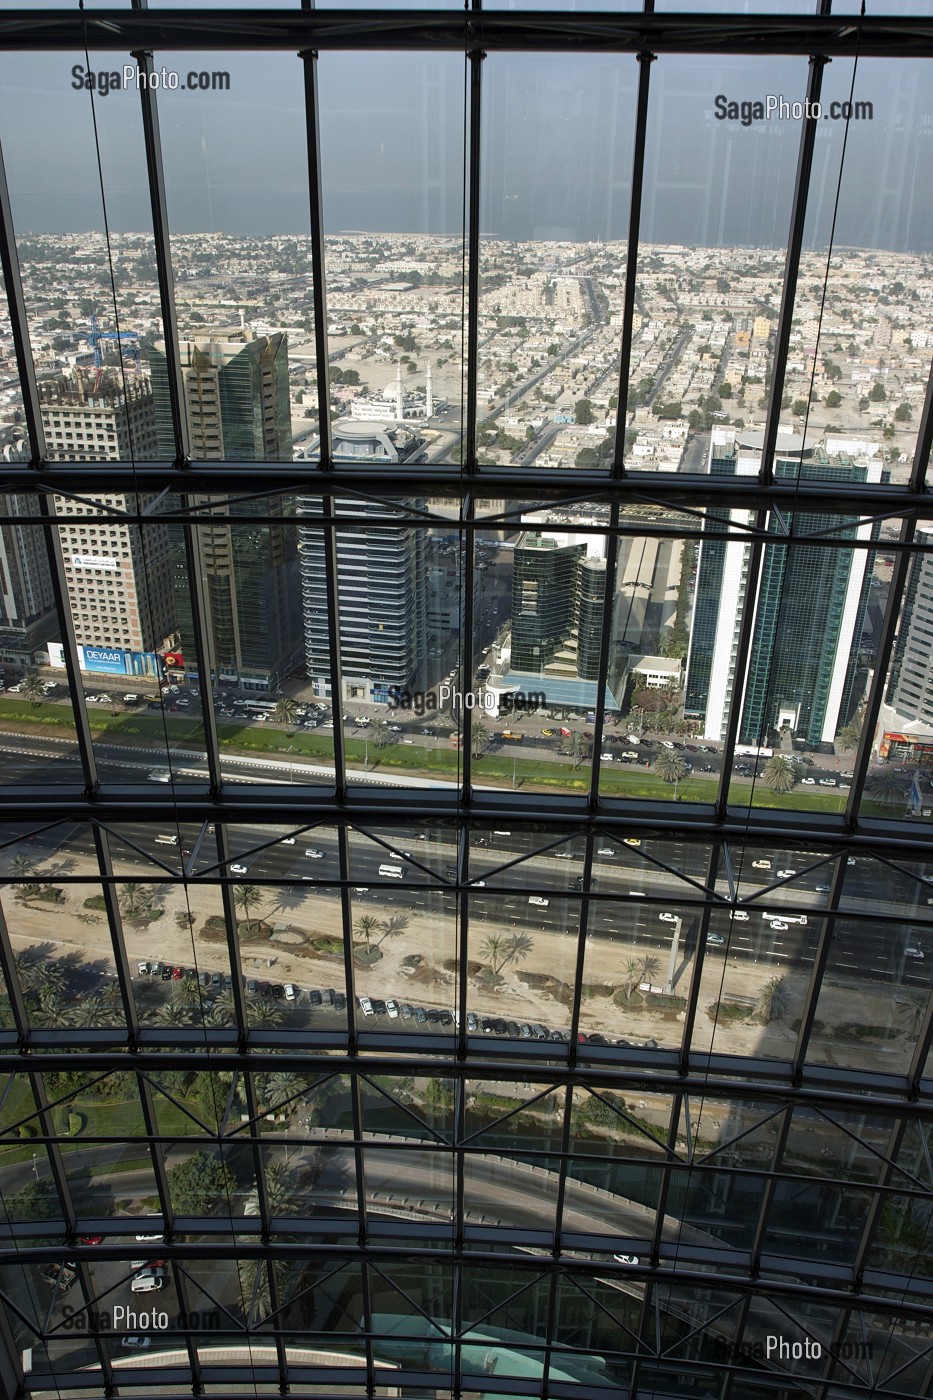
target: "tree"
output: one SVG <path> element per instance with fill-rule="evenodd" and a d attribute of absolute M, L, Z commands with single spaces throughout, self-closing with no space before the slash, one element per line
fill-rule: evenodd
<path fill-rule="evenodd" d="M 894 414 L 895 420 L 899 422 L 909 422 L 912 418 L 912 409 L 908 403 L 902 402 L 897 407 Z"/>
<path fill-rule="evenodd" d="M 152 908 L 153 891 L 152 886 L 134 884 L 121 886 L 118 892 L 118 906 L 122 914 L 130 920 L 140 918 Z"/>
<path fill-rule="evenodd" d="M 882 382 L 875 382 L 869 392 L 868 398 L 873 402 L 882 402 L 886 400 L 886 391 Z"/>
<path fill-rule="evenodd" d="M 534 940 L 530 934 L 522 932 L 516 932 L 507 939 L 507 962 L 518 962 L 527 958 L 534 949 Z"/>
<path fill-rule="evenodd" d="M 786 794 L 793 790 L 798 780 L 797 768 L 792 761 L 783 755 L 775 755 L 767 761 L 762 773 L 763 780 L 768 788 L 776 794 Z"/>
<path fill-rule="evenodd" d="M 575 420 L 578 425 L 588 425 L 594 422 L 591 400 L 584 398 L 576 402 L 574 410 L 575 416 Z"/>
<path fill-rule="evenodd" d="M 836 741 L 844 751 L 851 751 L 857 748 L 860 736 L 860 730 L 858 725 L 850 724 L 843 727 L 836 736 Z"/>
<path fill-rule="evenodd" d="M 395 737 L 385 720 L 379 720 L 371 729 L 369 735 L 370 741 L 377 750 L 384 750 L 396 742 Z"/>
<path fill-rule="evenodd" d="M 684 758 L 676 749 L 665 749 L 660 750 L 656 763 L 656 770 L 664 782 L 677 784 L 686 775 L 686 766 Z"/>
<path fill-rule="evenodd" d="M 292 727 L 297 717 L 297 706 L 295 701 L 289 697 L 283 695 L 276 703 L 273 713 L 273 721 L 287 730 Z"/>
<path fill-rule="evenodd" d="M 11 862 L 12 872 L 18 882 L 15 888 L 22 889 L 27 888 L 26 883 L 27 877 L 35 875 L 36 871 L 35 862 L 26 853 L 18 853 Z"/>
<path fill-rule="evenodd" d="M 489 960 L 493 976 L 497 975 L 508 960 L 508 944 L 505 938 L 497 934 L 491 934 L 484 939 L 480 946 L 479 952 Z"/>
<path fill-rule="evenodd" d="M 883 769 L 871 776 L 867 785 L 868 791 L 871 799 L 883 806 L 893 808 L 904 804 L 905 796 L 904 779 L 889 769 Z"/>
<path fill-rule="evenodd" d="M 577 768 L 592 754 L 592 743 L 581 731 L 573 731 L 571 738 L 571 756 L 573 760 L 573 768 Z"/>
<path fill-rule="evenodd" d="M 45 697 L 42 688 L 42 682 L 37 672 L 28 670 L 21 681 L 21 693 L 24 699 L 37 707 L 42 704 Z"/>
<path fill-rule="evenodd" d="M 487 752 L 493 741 L 493 734 L 488 724 L 482 718 L 474 717 L 472 721 L 471 732 L 471 751 L 474 759 L 479 759 Z"/>
<path fill-rule="evenodd" d="M 837 408 L 842 402 L 842 396 L 835 390 L 831 390 L 827 395 L 824 402 L 827 408 Z"/>
<path fill-rule="evenodd" d="M 233 892 L 234 905 L 239 909 L 243 919 L 249 921 L 251 912 L 259 907 L 264 897 L 263 892 L 258 886 L 249 884 L 234 885 Z"/>
<path fill-rule="evenodd" d="M 824 375 L 832 382 L 837 382 L 842 376 L 842 370 L 840 366 L 834 362 L 828 360 L 824 362 Z"/>
<path fill-rule="evenodd" d="M 403 914 L 396 914 L 381 922 L 379 926 L 381 930 L 380 945 L 384 942 L 386 938 L 402 934 L 408 928 L 409 922 L 408 917 Z"/>
<path fill-rule="evenodd" d="M 730 399 L 733 395 L 733 389 L 731 383 L 727 381 L 723 381 L 719 387 L 718 394 L 720 399 Z"/>
<path fill-rule="evenodd" d="M 798 416 L 802 416 L 806 414 L 808 405 L 806 400 L 798 398 L 794 400 L 791 409 L 793 415 Z"/>
<path fill-rule="evenodd" d="M 640 960 L 640 980 L 647 983 L 652 984 L 658 975 L 660 968 L 660 960 L 656 955 L 646 954 Z"/>
<path fill-rule="evenodd" d="M 783 978 L 773 977 L 764 985 L 759 994 L 756 1005 L 756 1012 L 760 1019 L 768 1023 L 782 1018 L 787 1012 L 789 1000 L 787 989 Z"/>
<path fill-rule="evenodd" d="M 173 1208 L 178 1215 L 199 1216 L 217 1215 L 221 1213 L 233 1215 L 233 1198 L 236 1188 L 234 1175 L 216 1152 L 198 1151 L 185 1161 L 171 1168 L 167 1174 Z"/>
<path fill-rule="evenodd" d="M 582 469 L 594 469 L 599 467 L 599 454 L 593 447 L 584 447 L 577 454 L 575 461 L 575 467 Z"/>
<path fill-rule="evenodd" d="M 371 952 L 371 940 L 373 935 L 379 928 L 379 921 L 375 918 L 368 915 L 364 915 L 357 919 L 353 927 L 353 931 L 356 936 L 361 938 L 365 941 L 367 952 Z"/>

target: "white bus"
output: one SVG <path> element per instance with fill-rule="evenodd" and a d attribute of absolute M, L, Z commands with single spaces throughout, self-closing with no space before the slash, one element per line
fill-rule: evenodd
<path fill-rule="evenodd" d="M 806 926 L 808 922 L 806 914 L 795 915 L 785 912 L 778 913 L 770 912 L 762 912 L 762 918 L 769 922 L 782 921 L 788 924 L 796 923 L 802 926 Z"/>

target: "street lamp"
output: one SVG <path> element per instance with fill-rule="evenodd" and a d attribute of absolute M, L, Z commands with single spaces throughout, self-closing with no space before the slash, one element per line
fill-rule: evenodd
<path fill-rule="evenodd" d="M 39 1177 L 37 1161 L 37 1154 L 33 1152 L 32 1157 L 32 1165 L 35 1176 L 36 1181 L 38 1181 Z"/>
<path fill-rule="evenodd" d="M 674 933 L 669 960 L 667 979 L 664 990 L 667 995 L 672 994 L 674 976 L 678 951 L 682 921 L 681 917 L 674 915 Z"/>

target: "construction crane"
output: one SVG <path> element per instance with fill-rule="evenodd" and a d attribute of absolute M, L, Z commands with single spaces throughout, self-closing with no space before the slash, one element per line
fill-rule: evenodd
<path fill-rule="evenodd" d="M 137 333 L 129 331 L 110 333 L 100 331 L 97 320 L 96 315 L 92 315 L 90 323 L 91 327 L 91 334 L 86 338 L 93 349 L 95 366 L 99 371 L 103 366 L 103 358 L 100 347 L 102 341 L 131 342 L 129 346 L 129 353 L 136 370 L 140 371 L 139 337 Z"/>

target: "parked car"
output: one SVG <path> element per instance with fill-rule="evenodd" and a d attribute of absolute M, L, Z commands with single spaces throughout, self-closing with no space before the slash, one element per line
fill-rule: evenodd
<path fill-rule="evenodd" d="M 369 1017 L 375 1014 L 374 1008 L 372 1002 L 368 996 L 361 995 L 357 998 L 359 1007 L 365 1017 Z"/>

